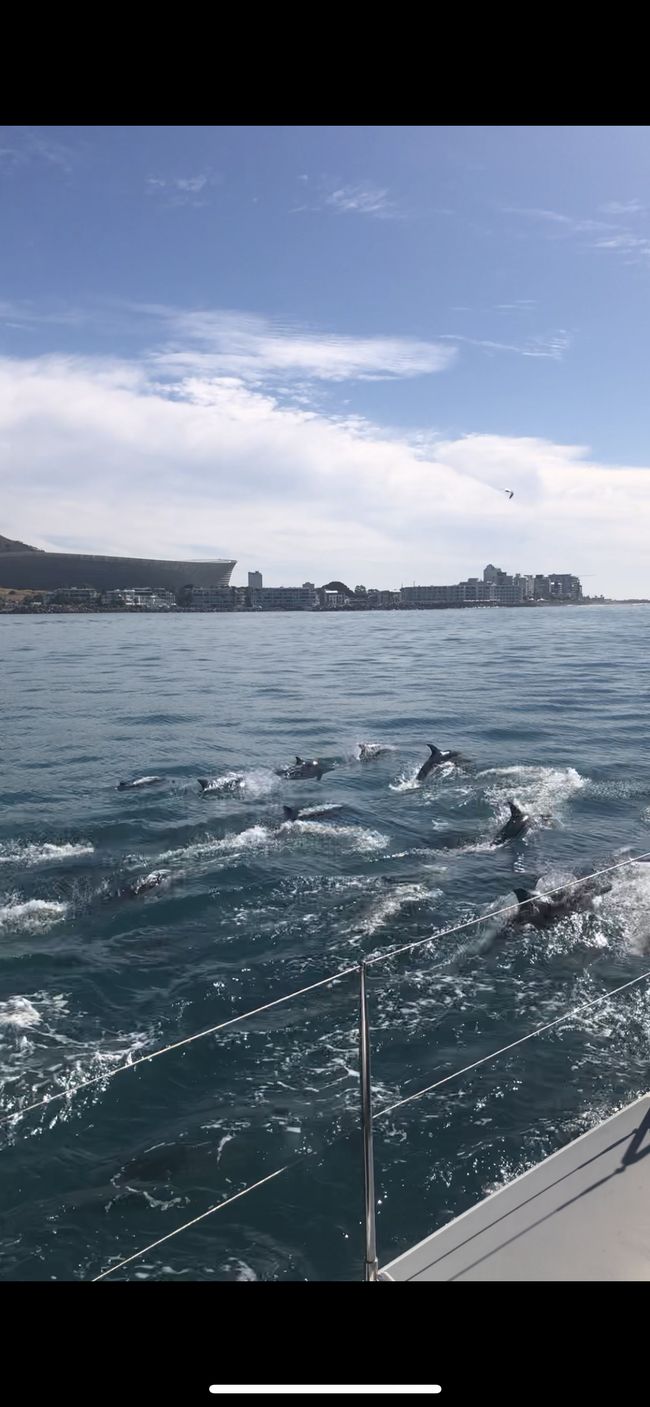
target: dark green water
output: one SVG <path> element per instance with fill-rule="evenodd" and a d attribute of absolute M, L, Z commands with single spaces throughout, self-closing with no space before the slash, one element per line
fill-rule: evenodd
<path fill-rule="evenodd" d="M 0 1061 L 4 1112 L 65 1088 L 352 964 L 510 902 L 512 885 L 540 876 L 547 884 L 650 848 L 648 609 L 642 607 L 320 616 L 0 617 Z M 361 1156 L 357 1127 L 357 979 L 350 977 L 1 1127 L 0 1276 L 7 1280 L 86 1279 L 287 1162 L 299 1161 L 282 1176 L 119 1272 L 118 1278 L 222 1280 L 358 1278 L 361 1259 Z M 650 1022 L 647 987 L 641 985 L 376 1123 L 379 1258 L 384 1262 L 647 1087 Z M 650 866 L 620 872 L 595 913 L 572 916 L 545 934 L 528 929 L 484 951 L 485 928 L 456 933 L 370 969 L 375 1107 L 397 1100 L 645 970 L 650 949 Z M 520 845 L 493 850 L 490 841 L 512 794 L 545 819 Z M 412 783 L 429 741 L 463 750 L 473 765 Z M 284 782 L 272 770 L 297 754 L 327 758 L 333 769 L 320 781 Z M 115 892 L 158 868 L 169 872 L 164 887 L 116 902 Z M 200 796 L 196 778 L 244 775 L 235 793 Z M 319 818 L 283 825 L 282 803 L 333 807 Z M 118 793 L 118 779 L 154 773 L 166 778 L 161 786 Z M 396 749 L 362 766 L 354 756 L 362 738 Z"/>

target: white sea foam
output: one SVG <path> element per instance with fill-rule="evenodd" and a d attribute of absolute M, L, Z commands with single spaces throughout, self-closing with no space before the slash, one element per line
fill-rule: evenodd
<path fill-rule="evenodd" d="M 212 858 L 221 854 L 252 849 L 258 849 L 270 843 L 274 833 L 265 826 L 257 825 L 243 831 L 220 838 L 207 838 L 187 846 L 163 852 L 158 859 L 172 862 L 176 861 L 199 860 Z"/>
<path fill-rule="evenodd" d="M 11 1140 L 38 1135 L 44 1128 L 69 1119 L 83 1110 L 87 1100 L 95 1102 L 106 1088 L 104 1078 L 117 1066 L 130 1064 L 141 1052 L 154 1047 L 158 1033 L 153 1030 L 119 1035 L 89 1034 L 79 1039 L 85 1024 L 84 1013 L 72 1012 L 66 994 L 38 991 L 27 995 L 16 995 L 0 1004 L 0 1085 L 2 1092 L 0 1113 L 16 1115 L 16 1120 L 5 1123 L 0 1129 Z M 98 1081 L 72 1101 L 56 1099 L 44 1111 L 44 1120 L 34 1115 L 25 1123 L 19 1117 L 21 1109 L 35 1101 L 66 1092 L 73 1093 L 79 1084 L 95 1077 Z"/>
<path fill-rule="evenodd" d="M 381 896 L 368 915 L 355 926 L 355 930 L 369 936 L 373 934 L 399 913 L 404 906 L 410 903 L 420 903 L 427 899 L 438 896 L 443 892 L 438 889 L 429 890 L 423 884 L 415 883 L 402 883 L 389 889 Z"/>
<path fill-rule="evenodd" d="M 70 904 L 60 901 L 36 899 L 24 900 L 17 893 L 5 897 L 0 904 L 0 934 L 12 931 L 37 932 L 44 931 L 64 918 Z"/>
<path fill-rule="evenodd" d="M 14 996 L 0 1003 L 0 1027 L 13 1027 L 21 1029 L 27 1028 L 40 1024 L 42 1019 L 41 1015 L 32 1002 L 28 998 L 21 996 Z"/>
<path fill-rule="evenodd" d="M 391 790 L 398 793 L 418 790 L 424 785 L 436 780 L 444 780 L 451 776 L 457 771 L 456 764 L 452 761 L 439 764 L 422 781 L 418 780 L 418 773 L 422 764 L 421 760 L 416 767 L 405 768 L 389 786 Z"/>
<path fill-rule="evenodd" d="M 68 843 L 24 843 L 11 841 L 0 845 L 0 864 L 17 864 L 31 866 L 49 862 L 71 859 L 94 853 L 94 846 L 88 842 Z"/>
<path fill-rule="evenodd" d="M 132 789 L 136 789 L 153 784 L 162 782 L 164 779 L 156 775 L 148 775 L 150 774 L 118 784 L 117 789 L 122 791 Z"/>
<path fill-rule="evenodd" d="M 219 1268 L 224 1272 L 229 1275 L 237 1282 L 257 1282 L 258 1276 L 252 1267 L 242 1260 L 237 1258 L 230 1258 Z"/>
<path fill-rule="evenodd" d="M 650 954 L 650 863 L 641 863 L 612 874 L 612 890 L 603 896 L 600 902 L 600 910 L 603 918 L 623 940 L 624 944 L 637 954 Z"/>
<path fill-rule="evenodd" d="M 330 803 L 325 805 L 300 808 L 300 819 L 305 820 L 314 817 L 319 817 L 339 812 L 342 808 L 341 803 Z"/>
<path fill-rule="evenodd" d="M 360 851 L 373 851 L 384 848 L 389 842 L 386 836 L 359 826 L 329 825 L 313 820 L 286 821 L 274 829 L 260 825 L 220 838 L 207 838 L 184 847 L 164 852 L 158 859 L 166 862 L 208 860 L 223 855 L 262 849 L 302 838 L 311 838 L 334 844 L 342 843 Z"/>
<path fill-rule="evenodd" d="M 388 837 L 376 831 L 353 825 L 326 825 L 319 822 L 299 819 L 298 821 L 285 823 L 280 829 L 284 831 L 290 831 L 296 834 L 329 842 L 345 844 L 358 851 L 375 851 L 385 848 L 388 844 Z"/>
<path fill-rule="evenodd" d="M 478 774 L 478 778 L 495 778 L 494 782 L 487 787 L 487 794 L 498 806 L 503 807 L 506 800 L 513 797 L 527 810 L 536 816 L 545 813 L 556 814 L 573 795 L 587 786 L 588 780 L 573 767 L 559 768 L 523 765 L 488 769 Z"/>

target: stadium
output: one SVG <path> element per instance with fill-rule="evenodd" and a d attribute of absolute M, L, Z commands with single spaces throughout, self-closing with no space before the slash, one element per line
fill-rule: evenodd
<path fill-rule="evenodd" d="M 8 543 L 8 539 L 0 538 L 0 587 L 18 589 L 32 589 L 52 591 L 66 587 L 89 586 L 101 591 L 113 588 L 150 586 L 163 588 L 176 593 L 185 586 L 212 587 L 229 585 L 231 574 L 236 564 L 235 560 L 182 561 L 53 552 L 29 548 L 23 543 Z"/>

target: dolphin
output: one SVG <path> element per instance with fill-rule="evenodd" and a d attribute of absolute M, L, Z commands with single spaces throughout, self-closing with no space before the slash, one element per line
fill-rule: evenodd
<path fill-rule="evenodd" d="M 244 780 L 243 775 L 236 775 L 236 776 L 212 780 L 204 778 L 198 779 L 198 783 L 202 793 L 215 791 L 222 795 L 236 791 L 243 784 Z"/>
<path fill-rule="evenodd" d="M 323 816 L 329 816 L 333 810 L 337 810 L 341 808 L 333 805 L 319 808 L 318 807 L 302 809 L 302 808 L 283 805 L 284 822 L 295 822 L 303 817 L 308 820 L 316 819 Z"/>
<path fill-rule="evenodd" d="M 286 779 L 295 780 L 315 778 L 320 781 L 325 770 L 317 759 L 306 761 L 297 755 L 295 756 L 295 764 L 275 770 L 277 775 Z"/>
<path fill-rule="evenodd" d="M 139 877 L 114 894 L 112 898 L 118 900 L 126 900 L 138 897 L 161 887 L 165 887 L 170 878 L 170 870 L 155 870 L 144 876 Z"/>
<path fill-rule="evenodd" d="M 120 781 L 115 788 L 119 791 L 124 791 L 129 789 L 133 789 L 155 784 L 162 783 L 164 779 L 159 776 L 146 776 L 126 781 Z"/>
<path fill-rule="evenodd" d="M 519 837 L 523 835 L 531 824 L 531 817 L 521 809 L 514 800 L 510 800 L 508 804 L 510 811 L 510 819 L 501 827 L 493 843 L 498 845 Z"/>
<path fill-rule="evenodd" d="M 428 743 L 431 755 L 422 766 L 416 776 L 416 781 L 423 781 L 434 768 L 447 762 L 453 762 L 460 759 L 461 753 L 454 751 L 442 751 L 432 744 Z"/>
<path fill-rule="evenodd" d="M 593 906 L 593 899 L 610 891 L 612 887 L 609 881 L 587 880 L 558 888 L 552 895 L 539 894 L 535 889 L 515 888 L 514 892 L 519 906 L 509 926 L 530 924 L 539 929 L 547 928 L 572 913 L 589 911 Z"/>

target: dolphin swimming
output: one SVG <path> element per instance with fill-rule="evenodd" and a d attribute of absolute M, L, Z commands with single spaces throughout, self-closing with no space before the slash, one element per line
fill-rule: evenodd
<path fill-rule="evenodd" d="M 307 820 L 314 820 L 324 816 L 329 816 L 332 812 L 340 809 L 340 806 L 331 804 L 323 807 L 309 807 L 305 809 L 299 807 L 283 806 L 284 822 L 293 822 L 303 818 Z"/>
<path fill-rule="evenodd" d="M 197 779 L 202 793 L 209 792 L 217 792 L 223 795 L 234 792 L 243 784 L 244 780 L 243 775 L 235 775 L 235 776 L 212 780 L 204 778 Z"/>
<path fill-rule="evenodd" d="M 165 887 L 171 876 L 171 871 L 162 869 L 153 871 L 146 875 L 139 877 L 110 896 L 113 900 L 126 900 L 138 897 L 161 887 Z"/>
<path fill-rule="evenodd" d="M 529 924 L 540 929 L 548 927 L 574 912 L 585 912 L 592 908 L 594 899 L 609 892 L 613 886 L 608 880 L 591 879 L 558 888 L 553 894 L 546 895 L 538 893 L 535 889 L 514 888 L 519 907 L 507 926 Z"/>
<path fill-rule="evenodd" d="M 161 776 L 146 776 L 126 781 L 120 781 L 115 788 L 119 791 L 123 791 L 161 783 L 165 780 Z"/>
<path fill-rule="evenodd" d="M 315 778 L 320 780 L 325 770 L 317 759 L 305 761 L 296 754 L 295 763 L 284 768 L 276 769 L 276 775 L 289 780 L 295 780 Z"/>
<path fill-rule="evenodd" d="M 510 818 L 501 828 L 494 840 L 495 845 L 504 843 L 510 839 L 514 839 L 524 834 L 531 824 L 531 817 L 521 809 L 514 800 L 510 800 L 508 804 L 510 811 Z"/>
<path fill-rule="evenodd" d="M 433 744 L 427 743 L 431 754 L 422 766 L 416 776 L 416 781 L 423 781 L 435 767 L 448 762 L 454 762 L 460 759 L 461 753 L 454 751 L 442 751 Z"/>
<path fill-rule="evenodd" d="M 375 759 L 388 753 L 392 749 L 378 743 L 362 742 L 358 744 L 358 756 L 360 761 L 365 761 Z"/>

